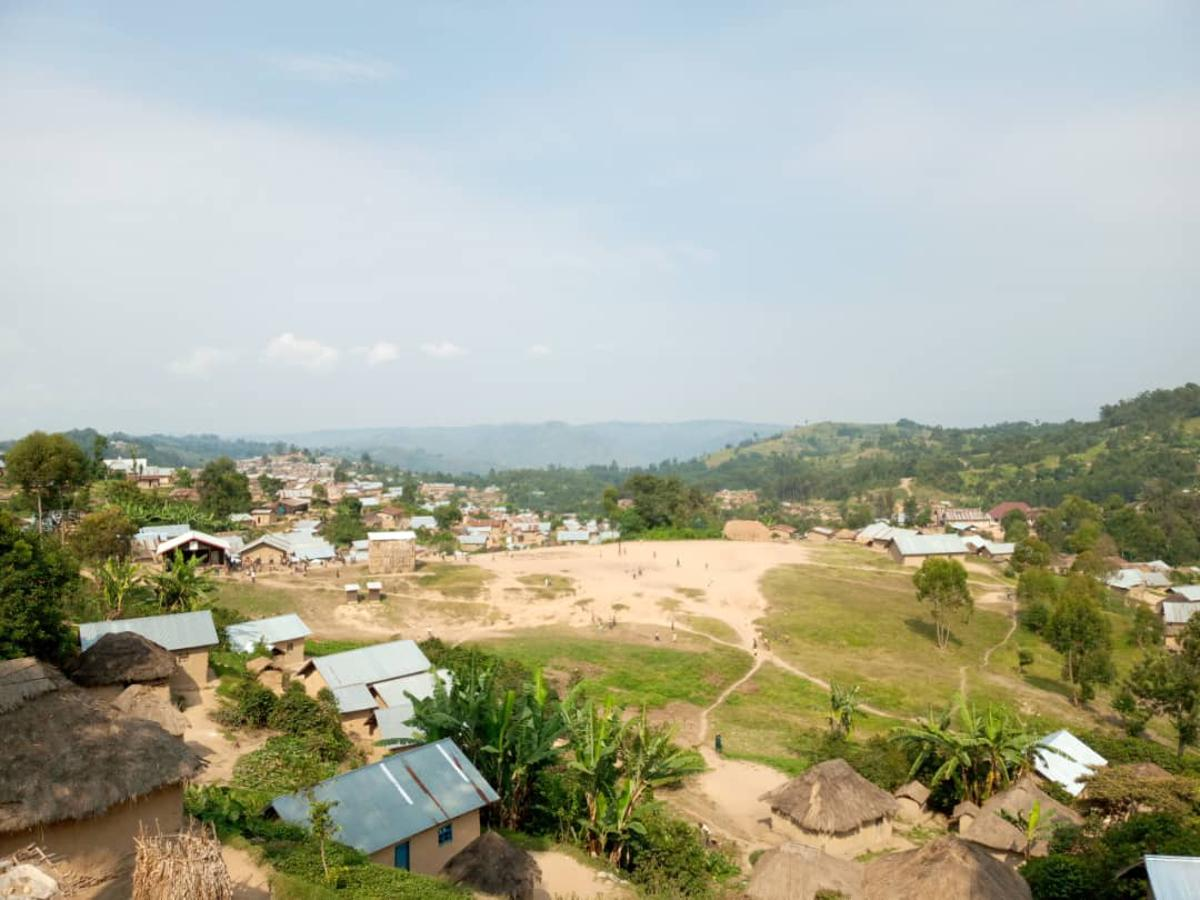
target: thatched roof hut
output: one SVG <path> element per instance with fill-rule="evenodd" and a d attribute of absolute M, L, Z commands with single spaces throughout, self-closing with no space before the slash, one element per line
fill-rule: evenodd
<path fill-rule="evenodd" d="M 110 705 L 117 713 L 127 717 L 145 719 L 156 723 L 169 734 L 179 737 L 184 734 L 188 726 L 188 720 L 167 697 L 142 684 L 134 684 L 127 687 Z"/>
<path fill-rule="evenodd" d="M 961 838 L 983 847 L 1003 859 L 1010 854 L 1023 854 L 1027 845 L 1026 836 L 1021 830 L 997 814 L 985 813 L 959 832 Z"/>
<path fill-rule="evenodd" d="M 468 885 L 475 890 L 516 900 L 529 900 L 534 897 L 541 878 L 541 869 L 529 853 L 515 846 L 492 830 L 481 834 L 447 862 L 441 873 L 455 883 Z"/>
<path fill-rule="evenodd" d="M 954 808 L 949 820 L 950 824 L 957 825 L 960 832 L 968 828 L 982 813 L 979 807 L 974 802 L 967 800 L 959 802 Z"/>
<path fill-rule="evenodd" d="M 1031 893 L 1026 881 L 1014 870 L 993 858 L 984 850 L 952 836 L 944 836 L 928 843 L 919 849 L 886 855 L 875 860 L 866 866 L 863 900 L 927 900 L 931 897 L 966 898 L 973 900 L 1029 900 Z"/>
<path fill-rule="evenodd" d="M 924 806 L 927 801 L 931 793 L 928 787 L 918 781 L 914 780 L 898 788 L 893 792 L 893 796 L 898 799 L 903 798 L 911 799 L 919 806 Z"/>
<path fill-rule="evenodd" d="M 837 892 L 849 900 L 861 900 L 865 867 L 861 863 L 837 858 L 815 848 L 796 843 L 788 843 L 764 852 L 754 865 L 746 893 L 755 900 L 811 900 L 820 891 Z"/>
<path fill-rule="evenodd" d="M 1032 778 L 1027 775 L 1020 778 L 1005 790 L 993 796 L 983 804 L 981 811 L 998 815 L 1003 811 L 1014 818 L 1029 817 L 1035 803 L 1039 804 L 1040 816 L 1043 822 L 1053 821 L 1057 824 L 1068 822 L 1079 825 L 1082 821 L 1082 817 L 1072 809 L 1056 800 L 1039 788 Z"/>
<path fill-rule="evenodd" d="M 841 834 L 853 831 L 865 825 L 889 818 L 896 812 L 896 802 L 893 797 L 861 776 L 844 759 L 832 759 L 814 766 L 798 777 L 762 796 L 773 811 L 791 821 L 805 831 L 828 834 Z"/>
<path fill-rule="evenodd" d="M 52 666 L 30 658 L 0 661 L 0 728 L 5 736 L 4 765 L 0 767 L 0 834 L 94 816 L 113 806 L 191 777 L 200 769 L 201 761 L 181 740 L 166 733 L 158 724 L 142 719 L 117 717 L 97 704 Z"/>
<path fill-rule="evenodd" d="M 85 687 L 94 687 L 148 683 L 167 680 L 178 667 L 175 657 L 161 646 L 134 632 L 111 632 L 103 635 L 79 656 L 66 670 L 72 680 Z"/>

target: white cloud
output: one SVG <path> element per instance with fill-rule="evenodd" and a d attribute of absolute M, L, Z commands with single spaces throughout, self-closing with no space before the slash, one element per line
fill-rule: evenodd
<path fill-rule="evenodd" d="M 397 71 L 394 65 L 384 60 L 341 54 L 281 54 L 269 57 L 270 63 L 285 74 L 302 79 L 327 84 L 380 82 L 392 78 Z"/>
<path fill-rule="evenodd" d="M 400 349 L 396 344 L 385 341 L 380 341 L 370 346 L 355 348 L 355 353 L 363 357 L 367 365 L 374 366 L 399 359 Z"/>
<path fill-rule="evenodd" d="M 231 352 L 217 348 L 200 346 L 194 349 L 186 355 L 170 362 L 167 369 L 173 374 L 187 377 L 204 378 L 211 374 L 219 367 L 232 361 L 235 356 Z"/>
<path fill-rule="evenodd" d="M 534 344 L 529 347 L 527 352 L 530 357 L 542 357 L 549 356 L 552 352 L 549 346 L 542 344 Z"/>
<path fill-rule="evenodd" d="M 466 349 L 448 341 L 441 341 L 422 344 L 420 348 L 421 352 L 433 358 L 448 359 L 464 356 L 469 352 Z"/>
<path fill-rule="evenodd" d="M 323 344 L 314 339 L 301 338 L 290 332 L 286 332 L 272 339 L 267 345 L 264 356 L 267 361 L 281 365 L 302 367 L 312 370 L 317 370 L 329 367 L 336 363 L 339 353 L 337 349 Z"/>

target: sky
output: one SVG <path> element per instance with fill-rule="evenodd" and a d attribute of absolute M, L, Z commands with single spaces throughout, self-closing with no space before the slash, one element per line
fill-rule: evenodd
<path fill-rule="evenodd" d="M 38 428 L 254 434 L 322 428 L 544 421 L 733 419 L 777 423 L 916 420 L 949 425 L 1094 417 L 1100 404 L 1200 377 L 1200 3 L 1145 0 L 1054 2 L 551 3 L 72 3 L 0 1 L 0 437 Z"/>

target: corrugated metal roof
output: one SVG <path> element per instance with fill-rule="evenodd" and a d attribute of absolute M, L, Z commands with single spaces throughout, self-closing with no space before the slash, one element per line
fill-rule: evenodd
<path fill-rule="evenodd" d="M 134 632 L 170 651 L 213 646 L 219 642 L 210 610 L 129 619 L 84 623 L 79 626 L 81 649 L 86 650 L 106 633 Z"/>
<path fill-rule="evenodd" d="M 410 527 L 415 530 L 421 528 L 432 529 L 438 528 L 436 518 L 432 516 L 413 516 L 410 520 Z"/>
<path fill-rule="evenodd" d="M 458 536 L 458 543 L 466 545 L 471 545 L 486 546 L 488 539 L 488 535 L 484 534 L 466 534 Z"/>
<path fill-rule="evenodd" d="M 1172 589 L 1171 593 L 1179 595 L 1185 599 L 1191 601 L 1200 601 L 1200 585 L 1187 585 L 1177 586 Z"/>
<path fill-rule="evenodd" d="M 401 640 L 366 647 L 312 659 L 314 665 L 331 689 L 357 684 L 372 684 L 426 671 L 431 667 L 429 661 L 413 640 Z"/>
<path fill-rule="evenodd" d="M 409 740 L 417 737 L 418 733 L 417 729 L 407 723 L 413 714 L 413 708 L 411 702 L 399 705 L 376 709 L 374 715 L 376 726 L 376 740 L 396 743 Z"/>
<path fill-rule="evenodd" d="M 1048 735 L 1039 742 L 1039 747 L 1047 747 L 1051 750 L 1036 749 L 1034 761 L 1036 771 L 1044 777 L 1062 787 L 1073 796 L 1078 796 L 1085 786 L 1085 779 L 1091 776 L 1095 769 L 1107 765 L 1107 760 L 1068 731 L 1060 730 Z"/>
<path fill-rule="evenodd" d="M 448 687 L 451 682 L 450 672 L 444 670 L 429 671 L 387 681 L 374 683 L 371 687 L 387 707 L 397 707 L 411 704 L 407 697 L 406 692 L 419 699 L 426 699 L 434 694 L 435 679 L 442 680 Z"/>
<path fill-rule="evenodd" d="M 193 541 L 214 546 L 229 553 L 230 545 L 224 540 L 199 531 L 189 531 L 160 543 L 155 551 L 156 555 L 162 555 L 168 553 Z"/>
<path fill-rule="evenodd" d="M 133 540 L 141 543 L 163 541 L 185 534 L 191 530 L 189 523 L 177 523 L 160 525 L 146 526 L 140 529 L 134 536 Z"/>
<path fill-rule="evenodd" d="M 1200 601 L 1175 601 L 1165 600 L 1162 605 L 1162 615 L 1164 624 L 1173 625 L 1186 625 L 1200 610 Z"/>
<path fill-rule="evenodd" d="M 320 783 L 310 791 L 316 799 L 334 803 L 329 813 L 338 827 L 337 840 L 368 854 L 409 839 L 416 835 L 496 801 L 499 797 L 451 739 L 443 739 L 384 759 Z M 308 800 L 303 792 L 276 798 L 270 806 L 281 819 L 303 827 L 308 827 Z"/>
<path fill-rule="evenodd" d="M 559 542 L 587 542 L 590 538 L 589 532 L 585 530 L 580 529 L 578 530 L 561 530 L 557 532 L 555 539 Z"/>
<path fill-rule="evenodd" d="M 293 613 L 227 626 L 226 631 L 230 644 L 242 652 L 250 653 L 260 644 L 271 645 L 282 642 L 298 640 L 311 635 L 311 631 L 298 615 Z"/>
<path fill-rule="evenodd" d="M 985 541 L 985 548 L 992 556 L 999 556 L 1012 555 L 1015 551 L 1015 543 L 998 543 L 989 541 Z"/>
<path fill-rule="evenodd" d="M 966 546 L 958 535 L 937 534 L 933 535 L 925 535 L 898 531 L 893 537 L 893 542 L 903 556 L 966 554 Z"/>
<path fill-rule="evenodd" d="M 352 684 L 331 689 L 340 712 L 344 714 L 373 709 L 377 706 L 375 699 L 365 684 Z"/>
<path fill-rule="evenodd" d="M 1200 857 L 1146 855 L 1145 860 L 1146 870 L 1154 900 L 1200 900 Z"/>

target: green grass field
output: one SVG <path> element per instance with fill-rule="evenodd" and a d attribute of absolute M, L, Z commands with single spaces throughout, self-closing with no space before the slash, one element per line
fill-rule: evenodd
<path fill-rule="evenodd" d="M 295 611 L 296 607 L 296 593 L 285 589 L 252 584 L 247 581 L 224 580 L 219 582 L 218 589 L 214 597 L 214 604 L 236 610 L 251 618 L 260 618 Z"/>
<path fill-rule="evenodd" d="M 735 642 L 739 639 L 735 629 L 722 620 L 710 617 L 690 615 L 685 617 L 684 622 L 690 629 L 720 641 Z"/>
<path fill-rule="evenodd" d="M 421 588 L 438 591 L 446 597 L 457 599 L 475 599 L 482 593 L 484 585 L 495 577 L 492 573 L 474 565 L 434 564 L 423 570 L 416 580 Z"/>
<path fill-rule="evenodd" d="M 555 628 L 523 632 L 512 637 L 486 642 L 481 645 L 492 652 L 581 681 L 590 695 L 598 697 L 610 696 L 619 703 L 658 708 L 677 701 L 702 706 L 712 703 L 723 689 L 746 673 L 752 664 L 750 654 L 714 644 L 704 639 L 681 636 L 677 644 L 628 643 L 628 636 L 621 628 L 601 634 L 588 631 Z"/>

